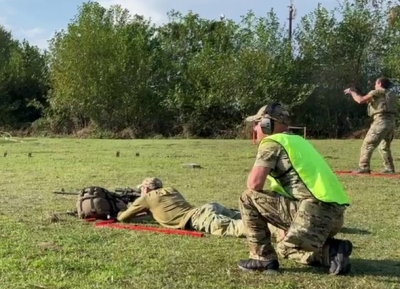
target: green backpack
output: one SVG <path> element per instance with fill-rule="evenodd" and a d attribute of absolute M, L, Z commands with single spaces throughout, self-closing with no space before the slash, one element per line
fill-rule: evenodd
<path fill-rule="evenodd" d="M 104 188 L 95 186 L 83 188 L 79 193 L 78 198 L 76 205 L 77 214 L 78 218 L 83 219 L 91 218 L 100 219 L 106 219 L 113 218 L 117 217 L 118 213 L 127 209 L 127 205 L 116 196 Z"/>

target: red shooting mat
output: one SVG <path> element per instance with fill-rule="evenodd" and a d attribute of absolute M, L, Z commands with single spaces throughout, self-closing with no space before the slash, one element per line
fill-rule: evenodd
<path fill-rule="evenodd" d="M 391 174 L 379 173 L 375 173 L 371 172 L 370 174 L 361 174 L 353 173 L 352 171 L 339 170 L 334 172 L 338 175 L 361 176 L 372 177 L 378 177 L 395 178 L 400 178 L 400 173 Z"/>
<path fill-rule="evenodd" d="M 173 229 L 153 227 L 149 226 L 144 226 L 133 224 L 126 224 L 118 223 L 114 220 L 100 221 L 96 222 L 96 219 L 85 219 L 86 222 L 94 222 L 95 227 L 105 227 L 119 229 L 123 229 L 141 231 L 147 231 L 166 234 L 183 235 L 200 238 L 204 236 L 205 235 L 201 232 L 185 230 Z"/>

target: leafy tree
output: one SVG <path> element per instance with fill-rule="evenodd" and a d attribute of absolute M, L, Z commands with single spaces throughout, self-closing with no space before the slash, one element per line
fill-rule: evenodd
<path fill-rule="evenodd" d="M 26 123 L 30 123 L 41 117 L 41 110 L 46 104 L 46 95 L 49 88 L 48 77 L 48 73 L 46 63 L 46 55 L 41 53 L 37 47 L 31 45 L 26 41 L 19 42 L 13 39 L 11 33 L 0 26 L 0 121 L 0 125 L 17 128 Z"/>
<path fill-rule="evenodd" d="M 186 15 L 174 10 L 170 11 L 168 23 L 157 27 L 139 15 L 130 15 L 128 11 L 116 5 L 106 9 L 96 2 L 90 1 L 82 4 L 66 29 L 56 33 L 50 42 L 49 51 L 44 53 L 27 43 L 14 40 L 7 30 L 0 28 L 0 124 L 17 127 L 26 122 L 35 122 L 34 127 L 39 131 L 46 127 L 55 133 L 72 133 L 83 129 L 110 136 L 145 137 L 154 135 L 200 137 L 237 137 L 242 133 L 244 117 L 270 101 L 277 100 L 288 106 L 294 116 L 294 124 L 306 126 L 310 137 L 344 137 L 365 127 L 367 123 L 366 105 L 358 105 L 342 91 L 351 85 L 364 94 L 371 89 L 376 78 L 385 75 L 399 82 L 400 24 L 400 3 L 383 0 L 341 0 L 337 8 L 329 11 L 320 4 L 309 14 L 303 16 L 289 40 L 287 26 L 280 22 L 273 9 L 259 18 L 250 10 L 237 22 L 230 19 L 216 20 L 205 19 L 191 10 Z"/>

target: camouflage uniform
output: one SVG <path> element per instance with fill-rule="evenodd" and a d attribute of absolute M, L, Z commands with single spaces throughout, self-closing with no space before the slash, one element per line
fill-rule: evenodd
<path fill-rule="evenodd" d="M 138 188 L 142 186 L 150 191 L 146 192 L 141 188 L 142 192 L 141 196 L 134 201 L 125 211 L 119 213 L 117 219 L 121 222 L 128 222 L 137 220 L 137 215 L 144 212 L 151 213 L 152 218 L 163 227 L 174 229 L 184 229 L 191 217 L 196 211 L 196 207 L 187 202 L 183 196 L 175 189 L 171 187 L 163 187 L 162 181 L 157 178 L 146 178 Z"/>
<path fill-rule="evenodd" d="M 280 257 L 290 259 L 302 264 L 330 266 L 332 271 L 336 270 L 332 264 L 336 261 L 331 258 L 335 255 L 334 250 L 340 246 L 343 252 L 343 247 L 347 247 L 346 257 L 351 254 L 352 245 L 332 238 L 342 229 L 345 207 L 333 204 L 324 203 L 316 199 L 307 188 L 294 169 L 287 153 L 280 144 L 270 139 L 259 146 L 256 160 L 254 165 L 269 168 L 271 176 L 277 179 L 290 197 L 285 197 L 278 193 L 270 190 L 255 191 L 250 189 L 245 190 L 239 198 L 239 205 L 244 224 L 247 229 L 247 241 L 250 253 L 250 259 L 239 261 L 239 267 L 246 270 L 257 270 L 261 268 L 250 268 L 256 266 L 254 260 L 259 260 L 258 264 L 275 264 L 270 267 L 274 270 L 279 267 L 277 252 Z M 268 226 L 270 224 L 286 232 L 285 237 L 278 242 L 275 250 L 271 243 L 271 231 Z M 288 117 L 284 115 L 282 111 L 277 111 L 274 117 L 282 123 L 288 123 Z M 260 121 L 260 110 L 258 114 L 250 120 Z"/>
<path fill-rule="evenodd" d="M 383 160 L 384 168 L 384 172 L 390 173 L 394 173 L 395 169 L 391 149 L 391 143 L 394 137 L 394 133 L 396 125 L 397 103 L 397 97 L 393 91 L 389 91 L 382 89 L 369 91 L 369 95 L 373 95 L 372 99 L 368 105 L 368 115 L 373 118 L 373 121 L 362 144 L 359 162 L 359 169 L 355 172 L 364 173 L 370 173 L 370 161 L 374 150 L 378 147 L 379 152 Z"/>
<path fill-rule="evenodd" d="M 239 211 L 232 210 L 225 207 L 220 204 L 216 203 L 208 203 L 198 208 L 191 218 L 190 223 L 191 228 L 197 231 L 203 231 L 210 234 L 220 236 L 245 237 L 245 229 L 243 223 L 241 219 L 241 215 Z"/>
<path fill-rule="evenodd" d="M 186 229 L 200 231 L 219 236 L 224 236 L 245 237 L 245 230 L 239 211 L 226 208 L 220 204 L 216 203 L 209 203 L 198 208 L 188 203 L 182 195 L 175 188 L 164 188 L 161 180 L 157 178 L 147 178 L 136 188 L 147 187 L 150 191 L 146 193 L 142 192 L 142 196 L 134 201 L 128 209 L 119 213 L 118 220 L 122 222 L 129 221 L 136 218 L 137 214 L 146 211 L 150 211 L 154 220 L 164 227 L 176 229 Z"/>
<path fill-rule="evenodd" d="M 244 224 L 241 218 L 241 213 L 237 210 L 229 209 L 218 203 L 208 203 L 198 208 L 191 218 L 190 223 L 190 228 L 197 231 L 202 231 L 213 235 L 220 236 L 242 237 L 246 237 L 246 233 Z M 269 224 L 268 223 L 268 227 L 272 234 L 272 238 L 277 239 L 279 234 L 279 230 L 275 227 Z"/>

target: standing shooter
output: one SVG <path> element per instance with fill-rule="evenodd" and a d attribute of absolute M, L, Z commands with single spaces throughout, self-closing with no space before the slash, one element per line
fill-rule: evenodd
<path fill-rule="evenodd" d="M 391 143 L 393 139 L 396 125 L 396 117 L 398 113 L 398 99 L 395 93 L 389 90 L 391 83 L 387 78 L 378 78 L 375 83 L 375 89 L 370 91 L 367 95 L 363 96 L 360 95 L 350 88 L 347 89 L 343 92 L 351 95 L 355 102 L 362 104 L 368 103 L 368 116 L 372 117 L 373 121 L 366 135 L 361 148 L 359 162 L 359 166 L 353 173 L 366 174 L 370 174 L 370 163 L 373 152 L 379 145 L 379 152 L 383 160 L 384 168 L 383 173 L 395 173 L 395 168 L 391 148 Z"/>

